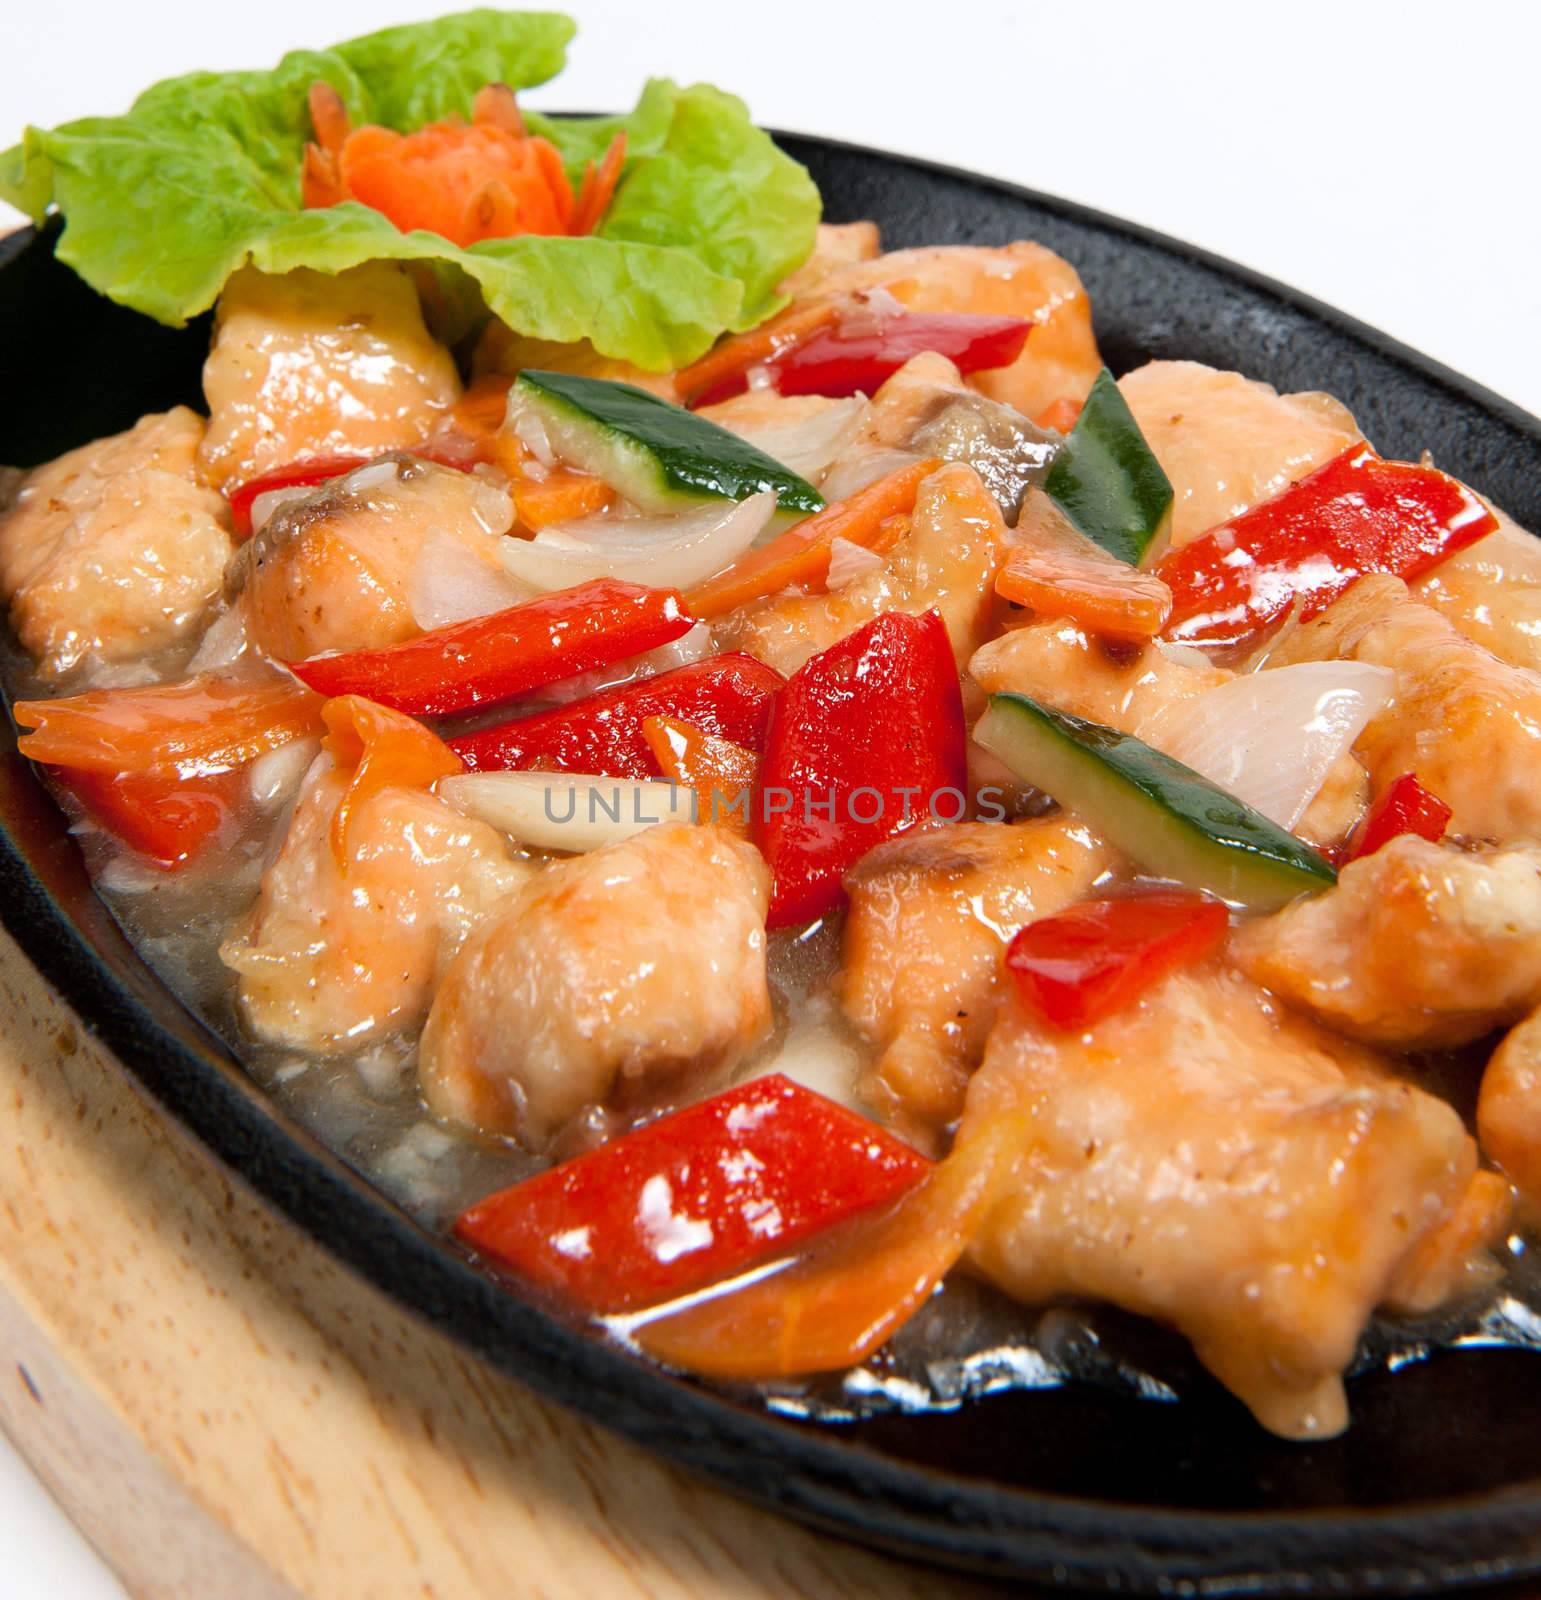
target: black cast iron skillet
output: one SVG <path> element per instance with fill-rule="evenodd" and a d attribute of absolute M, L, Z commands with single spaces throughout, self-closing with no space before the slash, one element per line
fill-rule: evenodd
<path fill-rule="evenodd" d="M 1342 1439 L 1303 1447 L 1270 1439 L 1216 1386 L 1198 1379 L 1182 1404 L 1141 1403 L 1088 1385 L 981 1400 L 954 1414 L 815 1428 L 774 1419 L 644 1365 L 492 1283 L 269 1105 L 226 1048 L 183 1010 L 139 959 L 92 891 L 62 819 L 9 743 L 0 760 L 0 917 L 36 964 L 141 1081 L 225 1161 L 311 1235 L 407 1307 L 536 1390 L 769 1507 L 881 1548 L 1000 1577 L 1100 1591 L 1266 1595 L 1423 1592 L 1541 1573 L 1541 1359 L 1511 1351 L 1466 1351 L 1352 1383 L 1353 1426 Z M 1062 201 L 951 170 L 811 138 L 783 137 L 784 146 L 813 170 L 832 220 L 876 218 L 889 245 L 1039 239 L 1075 262 L 1090 289 L 1101 346 L 1116 371 L 1156 356 L 1189 357 L 1295 389 L 1327 389 L 1345 401 L 1383 452 L 1413 459 L 1424 449 L 1531 527 L 1541 527 L 1541 424 L 1485 391 L 1324 306 L 1197 250 Z M 99 299 L 52 259 L 50 231 L 0 241 L 0 459 L 28 465 L 182 400 L 196 404 L 206 327 L 171 332 Z"/>

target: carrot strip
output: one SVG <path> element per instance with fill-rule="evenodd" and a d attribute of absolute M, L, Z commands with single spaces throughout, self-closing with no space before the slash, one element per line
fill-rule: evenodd
<path fill-rule="evenodd" d="M 315 80 L 308 90 L 308 109 L 318 144 L 323 151 L 335 158 L 352 131 L 351 120 L 339 92 L 323 80 Z"/>
<path fill-rule="evenodd" d="M 19 751 L 31 759 L 53 765 L 113 774 L 182 767 L 211 771 L 238 766 L 280 746 L 321 730 L 321 698 L 287 677 L 255 682 L 203 675 L 178 684 L 96 690 L 60 699 L 17 702 L 12 711 L 18 724 L 34 730 L 18 740 Z"/>
<path fill-rule="evenodd" d="M 962 1254 L 1012 1173 L 1029 1136 L 1028 1118 L 1017 1116 L 994 1119 L 949 1155 L 924 1182 L 878 1222 L 858 1221 L 841 1229 L 824 1250 L 777 1273 L 643 1324 L 631 1335 L 645 1351 L 669 1365 L 717 1378 L 767 1379 L 835 1370 L 860 1362 L 884 1343 L 925 1301 Z"/>
<path fill-rule="evenodd" d="M 697 619 L 708 619 L 796 584 L 821 584 L 827 575 L 831 542 L 837 536 L 864 547 L 885 536 L 884 523 L 912 511 L 920 483 L 942 464 L 937 458 L 930 458 L 901 468 L 845 499 L 813 515 L 758 550 L 751 550 L 723 572 L 697 586 L 687 597 L 687 607 Z"/>
<path fill-rule="evenodd" d="M 750 368 L 770 360 L 835 320 L 839 307 L 834 299 L 794 305 L 752 330 L 725 338 L 694 363 L 677 373 L 677 391 L 689 405 L 703 404 L 710 398 L 726 398 L 733 381 L 742 377 Z"/>
<path fill-rule="evenodd" d="M 995 580 L 996 593 L 1004 600 L 1029 607 L 1041 617 L 1066 617 L 1088 631 L 1113 640 L 1133 642 L 1155 638 L 1165 625 L 1172 610 L 1172 592 L 1159 578 L 1120 561 L 1082 534 L 1040 490 L 1030 490 L 1019 518 L 1017 536 L 1025 541 L 1012 549 Z"/>
<path fill-rule="evenodd" d="M 347 871 L 349 827 L 357 808 L 372 794 L 387 786 L 427 788 L 440 778 L 465 771 L 464 763 L 436 734 L 414 718 L 356 695 L 345 695 L 327 701 L 320 712 L 328 731 L 322 743 L 340 768 L 353 767 L 349 784 L 333 816 L 329 838 L 339 873 Z"/>
<path fill-rule="evenodd" d="M 527 129 L 513 90 L 507 84 L 499 82 L 486 84 L 474 97 L 472 111 L 472 122 L 498 127 L 518 138 L 525 137 Z"/>
<path fill-rule="evenodd" d="M 750 818 L 750 799 L 759 769 L 759 757 L 754 751 L 672 715 L 657 715 L 644 718 L 641 731 L 666 780 L 695 792 L 697 820 L 717 823 L 747 837 Z"/>
<path fill-rule="evenodd" d="M 1082 402 L 1068 397 L 1061 397 L 1052 403 L 1031 420 L 1039 427 L 1063 433 L 1068 433 L 1073 429 L 1082 409 Z"/>
<path fill-rule="evenodd" d="M 476 378 L 467 388 L 452 409 L 453 420 L 459 430 L 475 438 L 495 433 L 502 427 L 507 411 L 508 396 L 513 380 L 497 373 Z"/>
<path fill-rule="evenodd" d="M 627 149 L 627 133 L 623 130 L 615 135 L 597 169 L 592 161 L 588 163 L 575 207 L 570 231 L 575 236 L 587 235 L 596 229 L 610 204 L 619 181 Z"/>
<path fill-rule="evenodd" d="M 519 522 L 533 533 L 553 524 L 600 512 L 610 504 L 612 496 L 609 488 L 602 480 L 587 474 L 566 470 L 553 472 L 543 480 L 530 477 L 516 478 L 510 487 Z"/>

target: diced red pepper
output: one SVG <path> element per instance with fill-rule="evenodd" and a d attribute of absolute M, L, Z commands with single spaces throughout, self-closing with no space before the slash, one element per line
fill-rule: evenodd
<path fill-rule="evenodd" d="M 1200 962 L 1225 939 L 1229 914 L 1222 903 L 1188 892 L 1164 892 L 1086 901 L 1022 927 L 1009 946 L 1005 963 L 1024 999 L 1055 1027 L 1079 1031 L 1135 1003 L 1156 982 L 1180 968 Z"/>
<path fill-rule="evenodd" d="M 803 665 L 776 700 L 766 740 L 754 834 L 775 875 L 767 925 L 773 928 L 811 921 L 844 903 L 843 876 L 869 849 L 931 815 L 956 821 L 966 809 L 966 738 L 959 681 L 946 628 L 935 610 L 918 617 L 903 612 L 885 612 Z"/>
<path fill-rule="evenodd" d="M 1414 774 L 1408 773 L 1397 778 L 1375 802 L 1357 831 L 1347 853 L 1347 859 L 1354 860 L 1373 854 L 1395 837 L 1412 833 L 1433 843 L 1443 838 L 1453 813 L 1451 807 L 1421 784 Z"/>
<path fill-rule="evenodd" d="M 1384 460 L 1360 443 L 1275 497 L 1168 554 L 1155 571 L 1174 594 L 1168 638 L 1217 645 L 1235 642 L 1284 617 L 1298 600 L 1303 621 L 1321 612 L 1359 576 L 1380 572 L 1412 579 L 1496 528 L 1496 518 L 1469 489 L 1432 467 Z"/>
<path fill-rule="evenodd" d="M 649 588 L 607 577 L 537 598 L 499 612 L 440 628 L 393 646 L 311 659 L 291 665 L 291 670 L 310 687 L 329 697 L 355 693 L 411 715 L 443 715 L 501 701 L 646 651 L 676 639 L 694 625 L 677 590 Z"/>
<path fill-rule="evenodd" d="M 291 463 L 226 490 L 234 534 L 241 539 L 252 534 L 252 511 L 255 500 L 263 493 L 279 489 L 313 487 L 369 464 L 383 452 L 372 455 L 340 455 L 312 457 Z M 448 435 L 443 440 L 401 448 L 405 453 L 459 470 L 469 470 L 479 457 L 476 441 Z"/>
<path fill-rule="evenodd" d="M 647 1124 L 586 1154 L 497 1193 L 467 1210 L 455 1224 L 458 1237 L 528 1281 L 596 1313 L 615 1313 L 673 1300 L 776 1256 L 843 1219 L 896 1200 L 931 1171 L 932 1163 L 870 1121 L 774 1073 Z"/>
<path fill-rule="evenodd" d="M 931 351 L 950 359 L 963 374 L 1010 365 L 1021 353 L 1033 324 L 1023 319 L 999 316 L 899 312 L 880 320 L 874 328 L 866 319 L 840 321 L 823 327 L 772 360 L 776 388 L 782 395 L 816 395 L 839 397 L 872 393 L 914 356 Z"/>
<path fill-rule="evenodd" d="M 657 778 L 663 775 L 643 727 L 650 717 L 665 716 L 684 720 L 704 731 L 757 751 L 763 747 L 772 702 L 785 681 L 770 667 L 747 655 L 730 653 L 686 665 L 591 695 L 572 704 L 448 740 L 450 746 L 473 771 L 516 769 L 538 765 L 554 770 L 622 778 Z"/>
<path fill-rule="evenodd" d="M 73 793 L 96 821 L 125 844 L 169 870 L 186 864 L 206 846 L 232 813 L 244 775 L 240 771 L 183 777 L 174 767 L 117 774 L 72 768 L 50 769 L 56 782 Z"/>

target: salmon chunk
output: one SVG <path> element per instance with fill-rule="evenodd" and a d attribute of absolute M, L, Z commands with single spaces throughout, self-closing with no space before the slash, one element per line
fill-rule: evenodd
<path fill-rule="evenodd" d="M 973 1266 L 1008 1293 L 1031 1306 L 1068 1298 L 1099 1300 L 1175 1325 L 1208 1368 L 1273 1432 L 1292 1438 L 1331 1437 L 1348 1422 L 1342 1375 L 1375 1307 L 1432 1281 L 1416 1251 L 1460 1206 L 1475 1174 L 1476 1148 L 1449 1105 L 1385 1073 L 1376 1055 L 1284 1010 L 1244 978 L 1213 968 L 1170 977 L 1131 1008 L 1078 1035 L 1049 1031 L 1013 1002 L 991 1035 L 983 1064 L 971 1083 L 960 1142 L 988 1119 L 1027 1112 L 1031 1128 L 1011 1187 L 989 1216 L 969 1251 Z"/>
<path fill-rule="evenodd" d="M 999 315 L 1028 319 L 1034 324 L 1021 355 L 1009 366 L 972 374 L 969 385 L 1033 418 L 1061 399 L 1084 400 L 1103 365 L 1093 335 L 1089 297 L 1074 267 L 1037 242 L 1021 241 L 999 247 L 945 246 L 898 250 L 827 270 L 813 286 L 812 297 L 843 297 L 878 289 L 887 290 L 907 311 Z"/>
<path fill-rule="evenodd" d="M 863 1036 L 881 1052 L 863 1084 L 864 1097 L 891 1121 L 922 1137 L 957 1118 L 969 1072 L 977 1064 L 1002 995 L 1004 947 L 1023 925 L 1086 895 L 1095 879 L 1113 864 L 1116 854 L 1082 827 L 1061 817 L 1013 823 L 967 822 L 921 827 L 879 846 L 864 857 L 847 879 L 850 898 L 838 987 L 844 1011 Z"/>
<path fill-rule="evenodd" d="M 1440 563 L 1410 586 L 1414 597 L 1446 617 L 1461 633 L 1511 665 L 1541 670 L 1541 541 L 1499 511 L 1497 530 Z"/>
<path fill-rule="evenodd" d="M 1452 808 L 1451 834 L 1500 844 L 1541 840 L 1541 676 L 1503 662 L 1460 633 L 1444 616 L 1410 598 L 1406 585 L 1394 577 L 1375 575 L 1360 579 L 1317 619 L 1283 636 L 1269 659 L 1275 665 L 1308 660 L 1352 659 L 1394 669 L 1397 678 L 1392 699 L 1367 725 L 1355 746 L 1377 794 L 1408 772 Z"/>
<path fill-rule="evenodd" d="M 484 823 L 465 818 L 429 793 L 394 787 L 379 789 L 355 804 L 349 823 L 349 857 L 344 871 L 334 857 L 328 830 L 347 782 L 323 758 L 307 777 L 279 854 L 264 876 L 255 908 L 246 923 L 221 949 L 221 959 L 239 975 L 237 1001 L 246 1023 L 261 1040 L 297 1049 L 326 1053 L 353 1049 L 416 1028 L 427 1014 L 436 981 L 473 927 L 513 892 L 532 869 L 511 858 L 501 837 Z"/>
<path fill-rule="evenodd" d="M 770 875 L 758 851 L 719 828 L 669 823 L 545 868 L 471 939 L 443 981 L 422 1040 L 419 1074 L 428 1104 L 441 1116 L 541 1148 L 586 1110 L 609 1106 L 638 1107 L 690 1089 L 733 1066 L 770 1032 L 771 1006 L 765 971 L 765 921 Z"/>
<path fill-rule="evenodd" d="M 1541 850 L 1527 847 L 1474 855 L 1405 835 L 1344 868 L 1336 887 L 1241 927 L 1234 942 L 1235 956 L 1256 980 L 1338 1030 L 1369 1041 L 1406 1049 L 1458 1045 L 1516 1021 L 1541 1001 Z"/>
<path fill-rule="evenodd" d="M 220 591 L 232 545 L 224 499 L 201 482 L 194 464 L 205 424 L 194 412 L 182 407 L 144 418 L 129 431 L 74 450 L 25 476 L 13 505 L 0 515 L 0 587 L 18 636 L 45 675 L 56 678 L 88 662 L 119 664 L 183 641 L 195 631 Z"/>
<path fill-rule="evenodd" d="M 789 676 L 810 657 L 826 649 L 881 612 L 902 610 L 916 615 L 933 608 L 941 614 L 960 666 L 984 638 L 993 616 L 993 580 L 1006 533 L 999 508 L 971 467 L 953 464 L 942 467 L 922 483 L 909 531 L 890 549 L 882 565 L 830 594 L 781 594 L 740 607 L 712 623 L 713 636 L 722 650 L 748 652 Z"/>
<path fill-rule="evenodd" d="M 411 605 L 421 562 L 435 559 L 435 543 L 448 540 L 462 557 L 486 566 L 489 586 L 505 584 L 496 556 L 498 538 L 513 524 L 513 505 L 507 492 L 477 476 L 421 461 L 391 457 L 357 470 L 300 502 L 280 508 L 247 545 L 233 576 L 244 583 L 242 601 L 250 637 L 271 657 L 289 662 L 327 651 L 373 648 L 397 643 L 421 632 Z"/>
<path fill-rule="evenodd" d="M 460 396 L 459 376 L 448 350 L 429 335 L 413 281 L 401 266 L 377 261 L 332 276 L 305 268 L 275 276 L 245 267 L 228 281 L 218 303 L 213 343 L 203 374 L 211 421 L 199 454 L 204 473 L 217 486 L 248 480 L 306 457 L 344 454 L 371 455 L 424 442 Z"/>
<path fill-rule="evenodd" d="M 1319 394 L 1279 395 L 1268 385 L 1189 361 L 1154 361 L 1124 376 L 1118 385 L 1143 433 L 1174 487 L 1172 548 L 1178 548 L 1200 534 L 1273 497 L 1341 453 L 1361 436 L 1350 414 L 1339 403 Z"/>

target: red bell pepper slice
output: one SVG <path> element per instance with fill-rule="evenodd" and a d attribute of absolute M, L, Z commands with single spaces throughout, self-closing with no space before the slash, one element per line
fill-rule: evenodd
<path fill-rule="evenodd" d="M 652 588 L 608 578 L 597 579 L 484 616 L 440 628 L 393 646 L 309 659 L 290 668 L 308 686 L 329 698 L 354 693 L 412 715 L 443 715 L 497 702 L 646 651 L 676 639 L 694 625 L 677 590 Z"/>
<path fill-rule="evenodd" d="M 966 737 L 959 680 L 946 628 L 935 610 L 921 615 L 885 612 L 803 665 L 776 699 L 766 739 L 753 835 L 775 874 L 767 925 L 773 928 L 812 921 L 844 903 L 843 876 L 869 849 L 930 816 L 957 821 L 966 809 Z"/>
<path fill-rule="evenodd" d="M 1412 579 L 1497 528 L 1496 518 L 1467 487 L 1431 467 L 1384 460 L 1365 444 L 1355 445 L 1279 495 L 1170 553 L 1155 570 L 1173 593 L 1173 606 L 1167 637 L 1216 646 L 1235 642 L 1284 617 L 1298 600 L 1303 621 L 1320 613 L 1359 576 L 1381 572 Z"/>
<path fill-rule="evenodd" d="M 1119 898 L 1089 900 L 1023 926 L 1008 946 L 1006 965 L 1024 999 L 1051 1024 L 1065 1030 L 1081 1030 L 1135 1003 L 1154 984 L 1179 968 L 1200 962 L 1225 939 L 1229 923 L 1227 908 L 1218 901 L 1188 892 L 1162 892 Z"/>
<path fill-rule="evenodd" d="M 776 1256 L 843 1219 L 898 1199 L 932 1170 L 931 1162 L 866 1119 L 774 1073 L 643 1126 L 584 1155 L 512 1186 L 472 1206 L 456 1222 L 457 1237 L 529 1282 L 596 1313 L 615 1313 L 671 1301 Z"/>
<path fill-rule="evenodd" d="M 1451 807 L 1421 784 L 1414 774 L 1408 773 L 1398 777 L 1374 803 L 1358 830 L 1348 850 L 1347 860 L 1355 860 L 1373 854 L 1395 837 L 1412 833 L 1432 843 L 1443 838 L 1453 813 Z"/>
<path fill-rule="evenodd" d="M 846 397 L 859 393 L 871 394 L 914 356 L 930 351 L 949 358 L 963 374 L 1010 365 L 1021 353 L 1033 324 L 1027 320 L 1002 316 L 900 312 L 882 319 L 873 327 L 867 319 L 839 321 L 821 328 L 771 361 L 777 390 L 782 394 Z"/>
<path fill-rule="evenodd" d="M 253 533 L 252 510 L 255 500 L 264 493 L 280 489 L 316 486 L 368 464 L 373 457 L 357 455 L 336 455 L 310 458 L 295 462 L 248 480 L 226 491 L 234 533 L 242 539 Z"/>
<path fill-rule="evenodd" d="M 314 457 L 295 461 L 226 490 L 234 534 L 241 539 L 253 533 L 252 511 L 255 500 L 263 493 L 278 489 L 314 487 L 368 464 L 384 452 L 373 455 L 344 454 Z M 478 458 L 478 442 L 448 434 L 441 441 L 404 448 L 405 453 L 459 470 L 470 470 Z"/>
<path fill-rule="evenodd" d="M 56 783 L 75 795 L 93 819 L 122 842 L 168 870 L 187 864 L 208 844 L 233 812 L 244 774 L 238 771 L 184 777 L 174 768 L 112 774 L 90 769 L 49 769 Z"/>
<path fill-rule="evenodd" d="M 707 733 L 757 751 L 762 747 L 774 697 L 785 682 L 775 670 L 748 655 L 729 652 L 596 693 L 567 705 L 448 740 L 449 746 L 474 771 L 527 768 L 538 764 L 552 770 L 639 779 L 663 777 L 644 727 L 650 717 L 678 717 Z"/>

